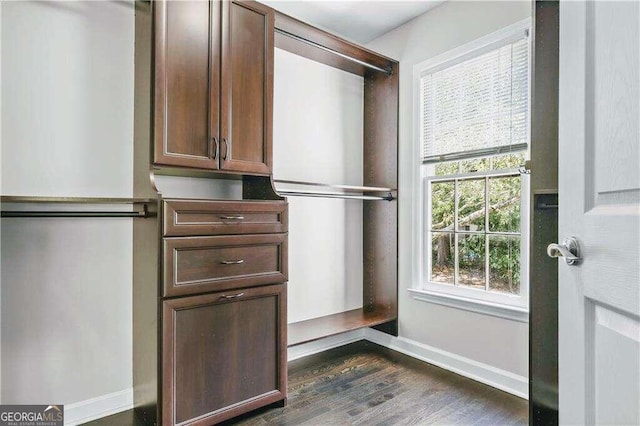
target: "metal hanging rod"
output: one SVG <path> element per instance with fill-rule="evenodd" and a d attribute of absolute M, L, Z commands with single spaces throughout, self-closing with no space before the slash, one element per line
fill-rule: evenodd
<path fill-rule="evenodd" d="M 276 191 L 281 195 L 292 196 L 323 198 L 353 199 L 357 200 L 386 201 L 391 201 L 395 199 L 391 193 L 385 196 L 364 195 L 346 194 L 312 191 L 281 190 Z"/>
<path fill-rule="evenodd" d="M 0 195 L 0 203 L 35 203 L 68 204 L 144 204 L 156 202 L 157 200 L 153 199 L 131 198 L 118 198 L 96 197 L 62 197 L 40 196 L 24 196 Z"/>
<path fill-rule="evenodd" d="M 89 210 L 85 211 L 81 210 L 41 210 L 37 211 L 23 210 L 4 210 L 0 211 L 0 217 L 5 218 L 146 218 L 156 215 L 148 211 L 147 204 L 156 202 L 157 200 L 132 198 L 79 197 L 53 197 L 31 196 L 3 196 L 0 197 L 0 202 L 12 204 L 35 203 L 48 204 L 123 204 L 142 205 L 142 211 L 97 211 Z"/>
<path fill-rule="evenodd" d="M 274 179 L 274 183 L 291 184 L 296 185 L 300 185 L 322 187 L 338 189 L 348 192 L 393 192 L 395 189 L 384 187 L 359 186 L 347 185 L 343 185 L 329 184 L 313 182 L 300 181 L 292 180 L 286 180 Z"/>
<path fill-rule="evenodd" d="M 146 208 L 142 211 L 59 211 L 1 211 L 0 214 L 2 218 L 149 218 L 151 215 Z"/>
<path fill-rule="evenodd" d="M 275 28 L 275 32 L 312 46 L 322 50 L 336 55 L 340 57 L 353 62 L 374 70 L 382 72 L 388 75 L 390 75 L 392 72 L 391 68 L 383 68 L 358 59 L 332 49 L 317 43 L 294 34 L 286 31 L 279 28 Z"/>

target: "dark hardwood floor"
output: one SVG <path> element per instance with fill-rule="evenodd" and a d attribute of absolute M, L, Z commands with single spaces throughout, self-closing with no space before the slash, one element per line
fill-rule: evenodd
<path fill-rule="evenodd" d="M 459 425 L 522 425 L 528 423 L 528 404 L 525 400 L 369 342 L 361 341 L 289 363 L 289 397 L 286 407 L 267 407 L 225 423 L 227 425 L 265 425 L 269 424 L 288 425 L 408 425 L 412 424 Z M 137 426 L 131 410 L 89 423 L 96 426 Z"/>

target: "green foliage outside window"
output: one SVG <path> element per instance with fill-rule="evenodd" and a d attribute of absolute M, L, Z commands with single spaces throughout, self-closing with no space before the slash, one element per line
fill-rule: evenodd
<path fill-rule="evenodd" d="M 458 232 L 458 285 L 482 288 L 486 287 L 486 255 L 485 244 L 489 244 L 489 290 L 507 293 L 519 294 L 520 272 L 520 227 L 521 177 L 516 175 L 483 178 L 458 179 L 458 215 L 457 230 L 455 226 L 455 179 L 444 181 L 436 181 L 431 184 L 431 231 L 444 231 L 432 234 L 432 272 L 431 281 L 453 283 L 453 250 L 451 245 L 455 243 L 454 233 Z M 492 170 L 513 169 L 524 163 L 524 154 L 514 154 L 497 157 L 436 164 L 436 175 L 459 174 L 486 171 L 489 164 Z M 487 221 L 489 236 L 485 234 Z M 488 191 L 488 200 L 484 199 Z M 489 215 L 486 221 L 487 207 Z"/>

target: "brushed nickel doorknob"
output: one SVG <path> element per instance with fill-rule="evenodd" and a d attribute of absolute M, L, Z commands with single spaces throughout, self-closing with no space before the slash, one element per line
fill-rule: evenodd
<path fill-rule="evenodd" d="M 564 239 L 563 244 L 551 243 L 547 248 L 547 253 L 549 257 L 556 258 L 563 258 L 568 265 L 576 265 L 582 262 L 580 245 L 575 237 L 570 236 Z"/>

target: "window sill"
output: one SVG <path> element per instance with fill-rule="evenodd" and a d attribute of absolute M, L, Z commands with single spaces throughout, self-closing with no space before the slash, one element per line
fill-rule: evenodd
<path fill-rule="evenodd" d="M 478 313 L 497 317 L 525 323 L 529 323 L 529 314 L 528 309 L 520 307 L 512 306 L 468 298 L 430 291 L 410 288 L 408 290 L 411 296 L 417 300 L 441 305 Z"/>

